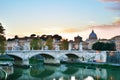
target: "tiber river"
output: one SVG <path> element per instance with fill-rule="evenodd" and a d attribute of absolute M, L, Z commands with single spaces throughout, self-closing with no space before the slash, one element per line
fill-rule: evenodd
<path fill-rule="evenodd" d="M 42 64 L 44 63 L 34 63 L 36 64 L 32 64 L 32 67 L 28 69 L 25 69 L 11 66 L 11 67 L 6 66 L 2 67 L 7 73 L 8 75 L 7 80 L 120 80 L 120 69 L 110 69 L 98 68 L 92 67 L 94 68 L 81 67 L 73 65 L 66 65 L 61 64 L 60 66 L 44 65 Z M 85 78 L 89 78 L 89 79 L 87 79 Z M 90 78 L 94 78 L 92 79 L 90 79 Z"/>

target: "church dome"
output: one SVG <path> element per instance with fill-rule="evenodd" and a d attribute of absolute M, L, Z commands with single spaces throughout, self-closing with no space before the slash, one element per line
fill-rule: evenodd
<path fill-rule="evenodd" d="M 95 34 L 93 29 L 89 36 L 89 40 L 97 40 L 97 36 L 96 33 Z"/>

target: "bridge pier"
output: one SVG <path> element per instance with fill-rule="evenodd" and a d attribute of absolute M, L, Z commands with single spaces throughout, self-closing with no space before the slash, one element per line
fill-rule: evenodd
<path fill-rule="evenodd" d="M 22 65 L 24 65 L 28 66 L 29 64 L 29 58 L 27 59 L 23 59 L 22 61 Z"/>

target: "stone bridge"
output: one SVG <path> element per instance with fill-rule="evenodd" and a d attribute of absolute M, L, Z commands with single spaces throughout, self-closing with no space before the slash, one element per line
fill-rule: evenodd
<path fill-rule="evenodd" d="M 83 60 L 84 57 L 84 60 L 91 60 L 95 55 L 95 53 L 94 52 L 82 51 L 68 50 L 57 50 L 59 51 L 55 50 L 26 50 L 28 51 L 24 50 L 23 51 L 21 50 L 15 50 L 13 51 L 6 51 L 6 54 L 13 56 L 15 56 L 21 59 L 22 59 L 23 63 L 23 64 L 27 65 L 25 64 L 29 64 L 29 59 L 34 56 L 39 55 L 43 56 L 44 58 L 44 63 L 54 63 L 52 64 L 60 63 L 61 60 L 64 60 L 72 58 L 77 58 L 77 60 Z"/>

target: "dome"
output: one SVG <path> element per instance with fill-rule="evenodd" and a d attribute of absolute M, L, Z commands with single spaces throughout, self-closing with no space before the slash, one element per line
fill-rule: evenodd
<path fill-rule="evenodd" d="M 89 36 L 89 40 L 97 40 L 97 36 L 96 33 L 95 34 L 93 29 Z"/>

